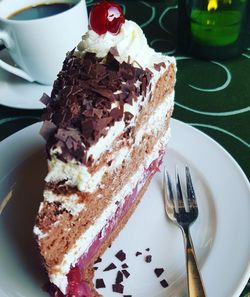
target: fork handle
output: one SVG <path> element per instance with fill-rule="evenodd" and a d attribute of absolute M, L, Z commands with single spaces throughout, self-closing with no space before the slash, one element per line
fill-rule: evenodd
<path fill-rule="evenodd" d="M 186 262 L 187 272 L 188 292 L 188 296 L 191 297 L 206 297 L 205 291 L 204 288 L 200 274 L 198 268 L 196 260 L 195 252 L 193 246 L 192 240 L 188 229 L 184 230 L 185 234 L 186 248 L 185 246 L 186 252 Z"/>

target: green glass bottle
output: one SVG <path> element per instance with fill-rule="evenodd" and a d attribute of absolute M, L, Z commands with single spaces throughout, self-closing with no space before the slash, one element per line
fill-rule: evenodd
<path fill-rule="evenodd" d="M 185 50 L 185 53 L 208 59 L 221 60 L 230 58 L 239 55 L 243 50 L 246 45 L 248 36 L 247 31 L 248 19 L 250 12 L 249 0 L 179 0 L 178 5 L 179 14 L 178 27 L 178 44 L 181 50 Z"/>

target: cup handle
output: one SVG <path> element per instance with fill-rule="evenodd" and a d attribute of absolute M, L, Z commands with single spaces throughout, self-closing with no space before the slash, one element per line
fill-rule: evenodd
<path fill-rule="evenodd" d="M 0 58 L 0 68 L 1 68 L 7 71 L 24 79 L 30 82 L 34 82 L 34 79 L 27 74 L 26 72 L 21 69 L 17 67 L 15 67 L 7 63 Z M 0 45 L 2 50 L 2 46 L 3 44 L 6 49 L 10 48 L 11 44 L 11 41 L 7 33 L 3 31 L 0 31 Z"/>

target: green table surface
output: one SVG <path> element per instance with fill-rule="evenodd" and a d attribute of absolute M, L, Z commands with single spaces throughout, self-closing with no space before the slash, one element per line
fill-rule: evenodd
<path fill-rule="evenodd" d="M 229 60 L 221 62 L 217 62 L 200 60 L 186 56 L 176 50 L 177 3 L 175 0 L 161 1 L 157 1 L 118 1 L 121 3 L 127 19 L 135 20 L 143 29 L 150 45 L 157 50 L 176 57 L 178 66 L 175 103 L 175 107 L 173 117 L 191 125 L 201 130 L 222 145 L 233 157 L 239 164 L 249 179 L 250 175 L 250 99 L 250 29 L 249 31 L 248 46 L 239 57 Z M 39 120 L 41 114 L 41 110 L 30 110 L 10 108 L 0 105 L 0 141 L 17 131 Z M 250 283 L 248 283 L 240 297 L 250 296 Z M 86 1 L 89 8 L 97 1 Z M 20 98 L 26 94 L 20 94 Z"/>

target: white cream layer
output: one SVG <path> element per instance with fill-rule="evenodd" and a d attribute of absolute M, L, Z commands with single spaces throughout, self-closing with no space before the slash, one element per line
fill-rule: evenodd
<path fill-rule="evenodd" d="M 123 160 L 129 157 L 128 149 L 124 148 L 120 151 L 116 152 L 113 156 L 113 160 L 117 160 L 110 165 L 112 166 L 102 166 L 97 172 L 92 175 L 88 172 L 88 168 L 84 165 L 73 160 L 66 163 L 58 159 L 54 155 L 50 161 L 48 161 L 49 172 L 45 179 L 46 182 L 57 182 L 63 180 L 67 180 L 64 184 L 77 187 L 79 191 L 86 192 L 94 192 L 97 186 L 101 181 L 104 173 L 112 172 L 117 166 L 121 164 Z M 174 100 L 174 92 L 171 93 L 158 107 L 154 112 L 149 119 L 137 132 L 134 145 L 138 145 L 141 141 L 144 134 L 147 133 L 152 133 L 159 129 L 164 122 L 165 121 L 166 113 L 173 108 Z M 104 151 L 109 150 L 112 145 L 114 135 L 119 136 L 123 129 L 120 130 L 122 123 L 122 121 L 116 123 L 110 130 L 105 138 L 101 138 L 96 145 L 98 149 Z M 115 130 L 118 125 L 119 129 Z M 111 129 L 114 128 L 115 132 Z"/>
<path fill-rule="evenodd" d="M 91 225 L 79 238 L 69 252 L 65 254 L 62 262 L 59 266 L 54 268 L 59 272 L 49 275 L 51 282 L 58 286 L 64 295 L 66 293 L 67 281 L 67 274 L 69 271 L 71 266 L 74 266 L 77 262 L 80 256 L 88 250 L 91 245 L 97 234 L 103 230 L 103 237 L 105 234 L 105 228 L 107 221 L 113 217 L 119 204 L 123 204 L 123 199 L 128 195 L 130 195 L 137 184 L 139 184 L 141 189 L 143 185 L 144 169 L 149 167 L 149 166 L 154 160 L 158 158 L 160 150 L 164 149 L 169 139 L 170 135 L 170 127 L 165 135 L 160 139 L 158 141 L 150 155 L 148 155 L 140 166 L 135 174 L 130 178 L 128 182 L 119 193 L 115 195 L 112 199 L 112 201 L 99 217 L 96 219 L 95 224 Z"/>
<path fill-rule="evenodd" d="M 73 215 L 76 215 L 85 208 L 85 204 L 83 203 L 79 203 L 79 198 L 77 194 L 73 194 L 68 196 L 62 195 L 58 195 L 49 190 L 45 190 L 43 194 L 44 196 L 44 201 L 48 201 L 49 203 L 56 202 L 60 202 L 61 206 L 59 206 L 63 209 L 65 209 Z"/>

